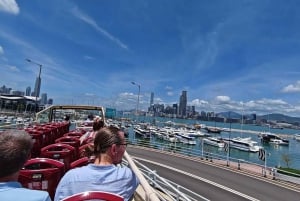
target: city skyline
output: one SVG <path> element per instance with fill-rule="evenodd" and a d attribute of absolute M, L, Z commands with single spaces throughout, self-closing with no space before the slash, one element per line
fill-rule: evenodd
<path fill-rule="evenodd" d="M 298 24 L 300 4 L 296 1 L 274 3 L 266 0 L 258 1 L 234 1 L 226 2 L 219 0 L 213 2 L 201 1 L 182 2 L 177 0 L 161 2 L 155 1 L 98 1 L 86 2 L 70 0 L 56 0 L 44 2 L 33 0 L 29 3 L 25 1 L 7 0 L 0 0 L 0 82 L 16 90 L 23 90 L 30 85 L 32 90 L 39 73 L 39 66 L 26 61 L 31 60 L 43 66 L 41 74 L 41 93 L 45 92 L 54 100 L 54 104 L 75 104 L 98 105 L 125 110 L 137 108 L 137 98 L 141 110 L 147 111 L 151 98 L 151 91 L 156 95 L 152 103 L 168 106 L 178 103 L 182 91 L 188 91 L 187 105 L 196 107 L 196 111 L 231 111 L 261 114 L 278 113 L 294 116 L 300 116 L 300 81 L 299 76 L 300 28 Z M 133 81 L 138 86 L 132 86 Z"/>

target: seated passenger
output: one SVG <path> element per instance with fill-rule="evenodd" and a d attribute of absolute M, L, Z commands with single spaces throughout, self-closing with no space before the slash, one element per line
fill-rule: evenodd
<path fill-rule="evenodd" d="M 32 137 L 24 131 L 18 130 L 8 130 L 0 134 L 0 201 L 15 201 L 19 200 L 26 201 L 51 201 L 48 192 L 44 191 L 34 190 L 23 188 L 21 184 L 18 182 L 19 170 L 23 167 L 25 163 L 30 157 L 31 150 L 33 145 Z"/>
<path fill-rule="evenodd" d="M 125 166 L 117 165 L 122 162 L 122 158 L 125 152 L 126 144 L 124 136 L 124 132 L 117 128 L 113 127 L 106 127 L 99 130 L 96 134 L 94 142 L 94 151 L 96 158 L 93 164 L 69 170 L 62 178 L 56 190 L 55 201 L 59 201 L 68 196 L 85 191 L 102 191 L 114 193 L 120 195 L 126 200 L 130 200 L 132 197 L 139 183 L 138 179 L 131 169 Z"/>
<path fill-rule="evenodd" d="M 93 122 L 93 131 L 87 132 L 82 136 L 80 138 L 80 142 L 81 144 L 88 143 L 93 143 L 97 130 L 98 131 L 102 128 L 104 127 L 104 123 L 102 119 L 101 121 L 100 118 L 95 118 L 95 120 Z"/>

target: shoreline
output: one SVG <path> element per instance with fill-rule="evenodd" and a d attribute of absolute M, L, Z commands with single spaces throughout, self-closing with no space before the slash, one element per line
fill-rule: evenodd
<path fill-rule="evenodd" d="M 246 133 L 253 134 L 258 136 L 263 133 L 265 132 L 263 131 L 257 131 L 249 130 L 235 129 L 231 129 L 231 131 L 236 132 Z M 290 134 L 281 134 L 271 133 L 277 135 L 283 138 L 288 138 L 292 139 L 294 136 Z M 230 132 L 228 128 L 218 128 L 221 129 L 222 132 Z"/>

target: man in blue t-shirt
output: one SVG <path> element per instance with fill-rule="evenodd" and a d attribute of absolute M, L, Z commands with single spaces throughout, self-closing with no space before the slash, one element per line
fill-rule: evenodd
<path fill-rule="evenodd" d="M 33 145 L 32 137 L 24 131 L 18 130 L 8 130 L 0 134 L 0 201 L 14 201 L 18 200 L 27 201 L 51 201 L 48 192 L 44 191 L 34 190 L 23 188 L 18 181 L 19 172 L 27 160 L 29 159 L 31 150 Z"/>
<path fill-rule="evenodd" d="M 59 201 L 66 197 L 85 191 L 103 191 L 117 194 L 123 197 L 127 201 L 131 199 L 139 183 L 138 179 L 131 169 L 125 166 L 117 165 L 122 162 L 122 158 L 125 152 L 126 144 L 124 136 L 124 132 L 117 128 L 113 127 L 105 127 L 96 132 L 94 143 L 95 162 L 86 166 L 73 169 L 68 171 L 61 180 L 57 188 L 54 200 Z"/>

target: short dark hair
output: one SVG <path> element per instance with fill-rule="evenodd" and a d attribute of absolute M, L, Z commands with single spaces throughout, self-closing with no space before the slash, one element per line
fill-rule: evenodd
<path fill-rule="evenodd" d="M 110 127 L 105 127 L 96 132 L 95 138 L 94 141 L 94 153 L 96 156 L 102 153 L 105 153 L 110 146 L 114 144 L 121 144 L 122 142 L 122 140 L 119 133 L 122 131 L 118 128 L 113 126 L 108 126 Z"/>
<path fill-rule="evenodd" d="M 28 159 L 30 155 L 31 150 L 33 146 L 33 142 L 32 138 L 28 133 L 23 130 L 8 130 L 1 133 L 0 136 L 0 178 L 3 177 L 8 176 L 20 170 Z"/>
<path fill-rule="evenodd" d="M 105 121 L 101 120 L 98 119 L 94 121 L 93 124 L 93 131 L 97 131 L 103 127 L 104 127 L 104 122 Z"/>

